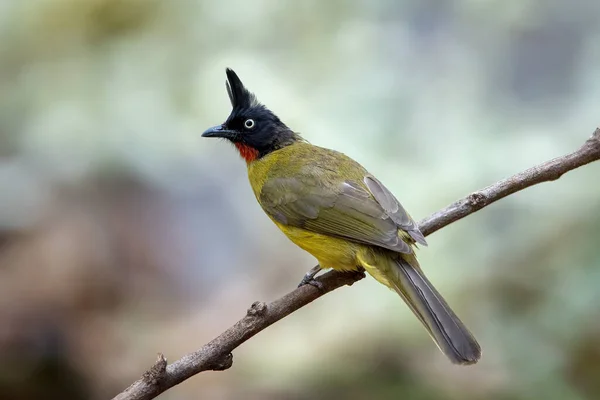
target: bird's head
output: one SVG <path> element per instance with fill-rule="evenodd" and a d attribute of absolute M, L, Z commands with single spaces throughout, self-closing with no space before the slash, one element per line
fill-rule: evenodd
<path fill-rule="evenodd" d="M 235 72 L 228 68 L 226 72 L 227 78 L 226 87 L 232 106 L 231 114 L 223 124 L 209 128 L 201 136 L 206 137 L 214 137 L 226 139 L 234 144 L 242 156 L 248 163 L 271 152 L 300 140 L 300 136 L 287 127 L 273 112 L 257 101 L 255 95 L 247 90 Z"/>

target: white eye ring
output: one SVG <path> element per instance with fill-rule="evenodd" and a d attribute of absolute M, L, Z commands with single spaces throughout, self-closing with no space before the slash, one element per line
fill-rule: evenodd
<path fill-rule="evenodd" d="M 250 129 L 254 128 L 255 124 L 255 121 L 252 119 L 248 119 L 244 121 L 244 126 L 246 129 Z"/>

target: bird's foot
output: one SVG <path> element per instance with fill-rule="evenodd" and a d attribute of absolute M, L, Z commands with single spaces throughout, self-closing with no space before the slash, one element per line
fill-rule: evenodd
<path fill-rule="evenodd" d="M 324 288 L 323 284 L 319 281 L 315 279 L 309 279 L 307 280 L 303 279 L 298 286 L 299 287 L 306 286 L 304 285 L 309 285 L 314 287 L 318 289 L 319 291 L 323 291 L 325 289 Z"/>
<path fill-rule="evenodd" d="M 301 287 L 308 284 L 320 290 L 323 290 L 323 284 L 315 279 L 314 278 L 321 270 L 321 269 L 320 265 L 317 265 L 307 272 L 297 287 Z"/>

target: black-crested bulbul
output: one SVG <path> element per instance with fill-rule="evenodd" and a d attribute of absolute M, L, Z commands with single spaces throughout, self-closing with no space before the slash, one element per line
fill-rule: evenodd
<path fill-rule="evenodd" d="M 302 280 L 309 283 L 321 267 L 344 271 L 365 270 L 374 278 L 400 295 L 423 324 L 439 348 L 455 364 L 473 364 L 481 357 L 481 350 L 477 341 L 422 272 L 414 252 L 415 244 L 427 244 L 418 226 L 395 197 L 385 186 L 358 163 L 342 153 L 310 144 L 280 120 L 274 113 L 258 102 L 254 94 L 247 90 L 233 70 L 227 69 L 226 87 L 233 109 L 225 123 L 206 130 L 202 136 L 224 138 L 233 143 L 246 162 L 250 184 L 259 203 L 266 213 L 291 241 L 314 256 L 319 264 Z"/>

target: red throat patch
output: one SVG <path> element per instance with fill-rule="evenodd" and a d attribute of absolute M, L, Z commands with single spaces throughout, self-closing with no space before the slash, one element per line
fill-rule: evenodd
<path fill-rule="evenodd" d="M 235 143 L 235 145 L 239 152 L 242 158 L 248 163 L 252 162 L 253 161 L 257 158 L 259 153 L 258 150 L 244 144 L 239 143 Z"/>

